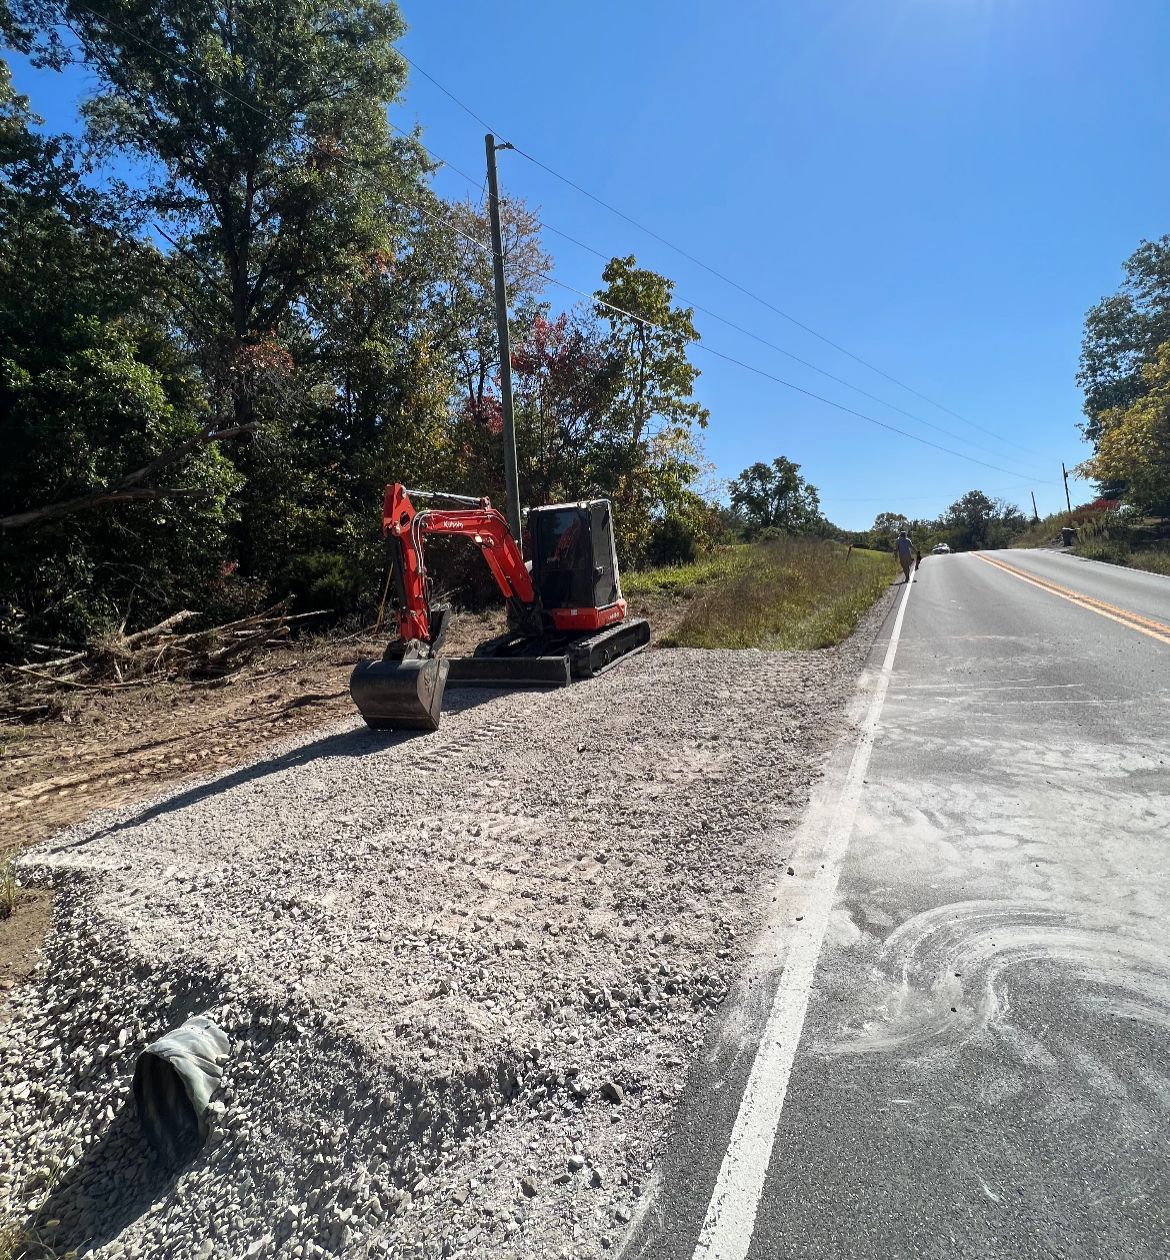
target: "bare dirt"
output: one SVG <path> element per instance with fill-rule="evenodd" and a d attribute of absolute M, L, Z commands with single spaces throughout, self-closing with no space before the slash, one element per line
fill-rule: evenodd
<path fill-rule="evenodd" d="M 46 889 L 22 889 L 17 893 L 13 910 L 8 917 L 0 918 L 0 1000 L 11 989 L 31 974 L 36 964 L 38 951 L 51 919 L 51 892 Z M 0 1021 L 4 1016 L 4 1007 L 0 1002 Z"/>
<path fill-rule="evenodd" d="M 0 726 L 0 860 L 99 810 L 134 802 L 166 785 L 238 764 L 271 744 L 352 715 L 347 676 L 357 660 L 380 657 L 389 636 L 368 633 L 343 639 L 303 639 L 286 648 L 260 655 L 241 671 L 211 685 L 176 680 L 138 689 L 84 692 L 71 699 L 64 718 L 35 725 Z M 504 630 L 502 612 L 461 613 L 452 618 L 442 654 L 469 654 L 478 643 Z M 668 635 L 687 607 L 686 598 L 661 596 L 631 601 L 631 615 L 652 616 L 653 642 Z"/>
<path fill-rule="evenodd" d="M 20 827 L 50 831 L 49 812 L 118 804 L 37 845 L 20 864 L 26 879 L 58 890 L 45 966 L 10 999 L 16 1015 L 0 1031 L 0 1069 L 14 1105 L 0 1119 L 0 1208 L 27 1230 L 53 1229 L 53 1246 L 105 1256 L 598 1256 L 617 1245 L 646 1185 L 689 1059 L 749 950 L 789 856 L 788 843 L 887 601 L 882 601 L 848 645 L 817 653 L 658 651 L 638 656 L 603 677 L 557 693 L 457 693 L 434 735 L 374 736 L 350 716 L 346 667 L 370 648 L 356 642 L 236 684 L 218 709 L 177 694 L 168 731 L 145 738 L 126 709 L 103 711 L 109 747 L 87 731 L 69 783 L 58 759 L 25 757 Z M 198 1012 L 210 1012 L 233 1042 L 208 1145 L 191 1165 L 159 1179 L 132 1122 L 128 1079 L 143 1042 Z M 159 781 L 190 768 L 203 775 L 159 795 Z"/>

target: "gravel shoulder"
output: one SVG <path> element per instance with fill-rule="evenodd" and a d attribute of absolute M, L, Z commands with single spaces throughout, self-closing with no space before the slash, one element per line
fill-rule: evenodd
<path fill-rule="evenodd" d="M 751 948 L 824 751 L 842 732 L 846 702 L 890 598 L 882 598 L 846 645 L 815 653 L 661 650 L 636 657 L 603 677 L 558 693 L 454 693 L 438 733 L 408 739 L 375 735 L 347 719 L 210 781 L 98 816 L 42 842 L 23 858 L 23 870 L 58 890 L 41 970 L 12 996 L 0 1033 L 0 1070 L 12 1106 L 0 1112 L 0 1210 L 56 1248 L 110 1256 L 597 1256 L 618 1245 L 649 1176 L 690 1057 Z M 233 1044 L 208 1146 L 174 1176 L 154 1171 L 133 1121 L 128 1078 L 143 1042 L 203 1011 L 223 1025 Z"/>

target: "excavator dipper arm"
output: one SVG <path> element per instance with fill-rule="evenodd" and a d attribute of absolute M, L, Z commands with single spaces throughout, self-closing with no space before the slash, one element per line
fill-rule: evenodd
<path fill-rule="evenodd" d="M 484 497 L 474 508 L 417 510 L 401 483 L 386 486 L 382 527 L 389 547 L 399 610 L 399 637 L 402 642 L 416 640 L 425 645 L 432 642 L 430 584 L 425 565 L 423 538 L 432 535 L 463 536 L 477 545 L 503 597 L 521 612 L 535 610 L 537 599 L 530 575 L 504 517 Z"/>

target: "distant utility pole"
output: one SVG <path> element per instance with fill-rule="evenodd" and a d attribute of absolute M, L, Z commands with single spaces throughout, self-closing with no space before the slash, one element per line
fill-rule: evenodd
<path fill-rule="evenodd" d="M 1034 491 L 1031 491 L 1031 496 L 1033 505 L 1034 521 L 1039 521 L 1039 517 L 1035 497 Z"/>
<path fill-rule="evenodd" d="M 1063 461 L 1061 465 L 1066 497 L 1066 503 L 1068 514 L 1068 523 L 1071 527 L 1072 521 L 1071 506 L 1071 502 L 1069 494 L 1068 481 L 1068 474 Z"/>
<path fill-rule="evenodd" d="M 490 226 L 493 260 L 495 300 L 503 418 L 504 469 L 507 521 L 517 545 L 522 550 L 522 541 L 510 353 L 510 343 L 499 205 L 496 159 L 497 149 L 513 149 L 510 143 L 497 144 L 492 133 L 485 135 Z"/>

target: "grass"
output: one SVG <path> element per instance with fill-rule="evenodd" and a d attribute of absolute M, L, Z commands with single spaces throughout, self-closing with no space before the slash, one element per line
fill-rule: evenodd
<path fill-rule="evenodd" d="M 76 1260 L 77 1254 L 76 1248 L 62 1254 L 46 1242 L 36 1228 L 24 1225 L 12 1220 L 0 1223 L 0 1260 Z"/>
<path fill-rule="evenodd" d="M 855 549 L 848 559 L 845 546 L 820 540 L 795 538 L 733 549 L 714 558 L 713 567 L 705 569 L 704 562 L 686 569 L 701 571 L 690 578 L 693 584 L 704 586 L 664 645 L 710 648 L 757 648 L 777 650 L 804 650 L 831 646 L 845 639 L 895 574 L 892 555 Z"/>
<path fill-rule="evenodd" d="M 1074 512 L 1074 522 L 1078 530 L 1078 538 L 1071 551 L 1078 556 L 1120 566 L 1162 574 L 1170 576 L 1170 537 L 1165 536 L 1165 524 L 1151 520 L 1135 523 L 1119 522 L 1114 514 L 1092 518 L 1078 518 Z M 1067 523 L 1067 513 L 1058 513 L 1034 524 L 1029 530 L 1012 542 L 1012 547 L 1037 547 L 1059 541 L 1061 527 Z"/>
<path fill-rule="evenodd" d="M 1170 575 L 1170 546 L 1135 548 L 1125 541 L 1103 537 L 1095 537 L 1078 543 L 1073 549 L 1076 555 L 1113 564 L 1149 572 Z"/>
<path fill-rule="evenodd" d="M 19 887 L 11 860 L 0 866 L 0 920 L 9 919 L 15 909 Z M 0 1260 L 3 1260 L 3 1253 L 0 1251 Z"/>
<path fill-rule="evenodd" d="M 1036 521 L 1022 534 L 1013 539 L 1009 545 L 1013 548 L 1036 548 L 1060 542 L 1060 532 L 1062 527 L 1067 524 L 1067 513 L 1057 513 Z"/>
<path fill-rule="evenodd" d="M 690 594 L 702 588 L 725 583 L 743 571 L 751 562 L 752 547 L 744 544 L 719 548 L 710 555 L 689 564 L 659 567 L 623 573 L 621 581 L 623 595 L 641 597 L 663 594 L 667 595 Z"/>

